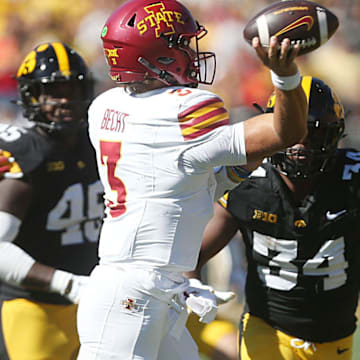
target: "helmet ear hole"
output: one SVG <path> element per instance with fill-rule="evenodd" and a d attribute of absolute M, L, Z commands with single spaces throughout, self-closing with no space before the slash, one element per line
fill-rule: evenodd
<path fill-rule="evenodd" d="M 174 58 L 166 57 L 161 57 L 157 58 L 157 61 L 161 64 L 166 65 L 170 65 L 175 62 L 175 59 Z"/>
<path fill-rule="evenodd" d="M 134 27 L 135 25 L 136 14 L 134 14 L 128 22 L 127 25 L 130 27 Z"/>

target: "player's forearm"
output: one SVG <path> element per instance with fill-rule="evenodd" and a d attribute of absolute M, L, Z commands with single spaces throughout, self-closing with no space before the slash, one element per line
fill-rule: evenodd
<path fill-rule="evenodd" d="M 0 242 L 0 279 L 3 281 L 15 286 L 21 286 L 27 288 L 45 291 L 47 291 L 49 287 L 55 269 L 41 264 L 37 263 L 33 257 L 32 257 L 19 247 L 11 242 Z"/>
<path fill-rule="evenodd" d="M 185 275 L 190 278 L 196 278 L 201 279 L 201 270 L 204 265 L 227 245 L 235 235 L 237 228 L 229 223 L 228 227 L 224 229 L 220 227 L 217 228 L 216 218 L 211 220 L 205 230 L 200 251 L 196 267 L 193 271 L 185 273 Z M 216 230 L 221 229 L 219 232 Z"/>
<path fill-rule="evenodd" d="M 27 288 L 43 291 L 49 291 L 50 286 L 54 273 L 56 269 L 52 267 L 41 264 L 42 263 L 35 262 L 33 266 L 30 269 L 27 275 L 23 281 L 21 285 Z"/>
<path fill-rule="evenodd" d="M 278 147 L 283 148 L 289 147 L 297 143 L 306 136 L 307 130 L 307 104 L 306 97 L 300 84 L 298 87 L 292 90 L 281 90 L 275 87 L 276 103 L 274 110 L 274 129 L 279 139 Z"/>

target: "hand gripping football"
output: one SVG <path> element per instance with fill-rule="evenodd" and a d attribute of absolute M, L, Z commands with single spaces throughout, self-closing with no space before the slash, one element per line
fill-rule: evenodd
<path fill-rule="evenodd" d="M 339 26 L 339 22 L 337 16 L 323 6 L 313 2 L 302 0 L 286 0 L 273 3 L 265 8 L 253 17 L 245 27 L 243 34 L 245 39 L 251 44 L 253 37 L 258 36 L 264 48 L 269 46 L 270 37 L 274 35 L 278 37 L 279 43 L 285 38 L 290 38 L 292 46 L 299 42 L 300 46 L 299 55 L 308 53 L 316 49 L 326 42 L 335 32 Z"/>

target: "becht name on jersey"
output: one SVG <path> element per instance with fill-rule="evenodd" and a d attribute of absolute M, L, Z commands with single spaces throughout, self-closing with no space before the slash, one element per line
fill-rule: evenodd
<path fill-rule="evenodd" d="M 101 123 L 101 128 L 102 130 L 106 130 L 114 132 L 119 132 L 123 133 L 125 129 L 125 121 L 126 119 L 129 115 L 113 109 L 106 109 L 103 119 Z"/>

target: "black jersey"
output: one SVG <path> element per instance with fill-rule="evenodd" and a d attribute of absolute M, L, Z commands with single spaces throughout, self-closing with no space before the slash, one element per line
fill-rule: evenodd
<path fill-rule="evenodd" d="M 15 159 L 23 175 L 23 179 L 31 183 L 33 192 L 31 203 L 14 243 L 28 253 L 38 262 L 80 275 L 88 275 L 97 262 L 97 243 L 103 216 L 103 188 L 99 180 L 96 164 L 94 150 L 90 143 L 86 127 L 82 129 L 77 144 L 71 151 L 62 149 L 51 137 L 40 135 L 35 128 L 25 129 L 14 127 L 10 127 L 0 132 L 0 148 L 10 152 Z M 54 303 L 67 303 L 66 299 L 57 294 L 51 294 L 43 292 L 30 291 L 3 284 L 2 294 L 6 298 L 23 297 L 38 301 Z"/>
<path fill-rule="evenodd" d="M 296 337 L 313 342 L 326 342 L 345 337 L 353 333 L 356 327 L 355 313 L 358 301 L 360 277 L 360 184 L 359 180 L 360 160 L 360 153 L 349 149 L 345 149 L 337 151 L 335 171 L 325 175 L 312 193 L 308 195 L 300 206 L 296 205 L 287 187 L 274 167 L 266 162 L 253 176 L 246 180 L 224 196 L 219 202 L 223 206 L 237 219 L 244 236 L 248 262 L 248 274 L 246 288 L 247 305 L 251 314 L 262 318 L 275 328 Z"/>

